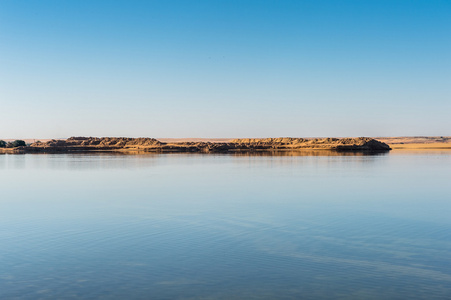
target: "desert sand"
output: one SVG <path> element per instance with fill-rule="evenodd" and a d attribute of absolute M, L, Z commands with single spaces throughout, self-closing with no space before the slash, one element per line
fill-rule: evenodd
<path fill-rule="evenodd" d="M 389 144 L 392 149 L 397 150 L 420 150 L 422 149 L 431 150 L 435 149 L 440 150 L 451 150 L 451 136 L 415 136 L 413 137 L 380 137 L 376 139 L 387 144 Z"/>

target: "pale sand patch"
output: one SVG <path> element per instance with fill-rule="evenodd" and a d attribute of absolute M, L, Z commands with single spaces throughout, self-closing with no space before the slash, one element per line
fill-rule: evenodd
<path fill-rule="evenodd" d="M 392 149 L 395 150 L 419 150 L 423 149 L 428 150 L 451 150 L 451 143 L 410 143 L 408 144 L 389 144 Z"/>
<path fill-rule="evenodd" d="M 451 137 L 449 136 L 405 136 L 403 137 L 375 137 L 375 139 L 388 144 L 390 145 L 397 144 L 422 144 L 443 143 L 451 143 Z"/>

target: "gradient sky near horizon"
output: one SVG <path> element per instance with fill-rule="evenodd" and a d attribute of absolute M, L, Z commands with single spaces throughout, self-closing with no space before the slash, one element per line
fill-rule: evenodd
<path fill-rule="evenodd" d="M 0 138 L 62 138 L 71 136 L 190 137 L 364 136 L 451 135 L 451 1 L 426 0 L 422 1 L 327 1 L 323 0 L 299 1 L 229 0 L 191 1 L 22 1 L 2 0 L 0 4 Z"/>

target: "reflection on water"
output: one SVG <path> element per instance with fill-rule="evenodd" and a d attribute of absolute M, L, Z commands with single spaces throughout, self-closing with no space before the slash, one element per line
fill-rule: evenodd
<path fill-rule="evenodd" d="M 319 151 L 307 156 L 286 152 L 275 155 L 110 154 L 0 155 L 0 299 L 62 299 L 94 298 L 117 299 L 307 299 L 449 299 L 451 295 L 451 193 L 448 188 L 451 172 L 451 157 L 450 153 L 432 154 L 338 155 Z"/>
<path fill-rule="evenodd" d="M 155 164 L 165 164 L 172 161 L 176 163 L 180 162 L 182 158 L 188 159 L 182 163 L 196 163 L 211 162 L 205 157 L 213 157 L 219 159 L 222 157 L 228 157 L 228 161 L 234 163 L 243 163 L 242 158 L 248 158 L 252 161 L 259 163 L 271 162 L 271 164 L 285 164 L 294 163 L 286 157 L 309 157 L 313 156 L 322 157 L 359 157 L 364 158 L 363 161 L 371 161 L 373 156 L 380 156 L 387 155 L 388 152 L 341 152 L 326 150 L 306 150 L 302 151 L 258 151 L 248 152 L 214 153 L 205 154 L 199 153 L 174 153 L 158 154 L 154 153 L 133 151 L 134 152 L 97 152 L 61 154 L 49 154 L 45 153 L 37 154 L 30 154 L 4 155 L 4 159 L 0 159 L 0 168 L 7 169 L 22 169 L 30 167 L 34 168 L 67 169 L 114 169 L 145 168 Z M 323 160 L 308 160 L 311 162 L 323 162 Z M 342 160 L 331 160 L 338 164 Z M 269 159 L 261 160 L 260 157 L 265 157 Z M 300 162 L 298 159 L 294 162 Z"/>
<path fill-rule="evenodd" d="M 367 152 L 359 151 L 355 152 L 347 151 L 322 150 L 321 150 L 301 150 L 297 151 L 263 151 L 241 152 L 236 152 L 232 155 L 241 156 L 365 156 L 382 155 L 386 155 L 390 152 Z"/>

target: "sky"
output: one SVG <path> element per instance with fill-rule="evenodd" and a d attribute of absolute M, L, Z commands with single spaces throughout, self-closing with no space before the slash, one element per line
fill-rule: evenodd
<path fill-rule="evenodd" d="M 56 0 L 52 1 L 2 0 L 0 4 L 0 138 L 64 138 L 72 136 L 183 137 L 229 138 L 238 137 L 310 137 L 451 135 L 451 1 L 426 0 L 328 1 L 324 0 L 300 1 L 267 0 L 145 1 Z"/>

